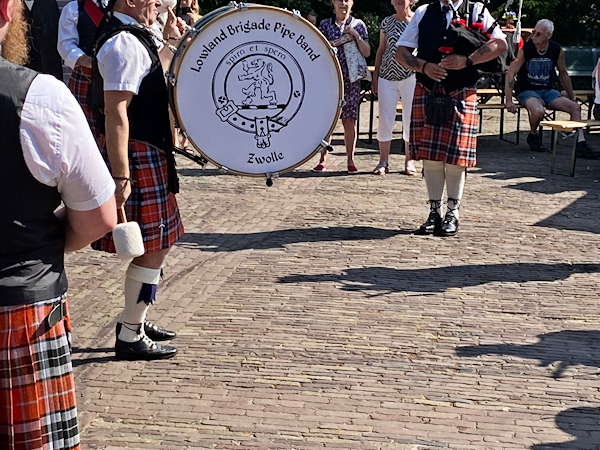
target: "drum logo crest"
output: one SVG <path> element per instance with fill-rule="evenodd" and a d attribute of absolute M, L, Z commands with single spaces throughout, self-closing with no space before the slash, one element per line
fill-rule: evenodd
<path fill-rule="evenodd" d="M 304 77 L 301 67 L 293 56 L 284 48 L 269 42 L 260 41 L 247 43 L 236 47 L 223 57 L 214 74 L 212 85 L 213 99 L 218 117 L 240 131 L 253 134 L 258 148 L 263 149 L 270 147 L 272 134 L 281 132 L 294 118 L 302 105 L 305 92 Z"/>

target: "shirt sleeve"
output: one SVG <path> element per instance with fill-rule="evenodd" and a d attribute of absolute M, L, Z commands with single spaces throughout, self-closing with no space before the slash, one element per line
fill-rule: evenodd
<path fill-rule="evenodd" d="M 491 15 L 487 8 L 486 8 L 480 3 L 476 3 L 473 11 L 474 17 L 478 17 L 482 8 L 484 8 L 483 25 L 484 31 L 490 30 L 488 29 L 494 25 L 495 19 Z M 496 26 L 494 30 L 492 31 L 491 38 L 500 38 L 506 40 L 506 35 L 501 31 L 500 26 Z"/>
<path fill-rule="evenodd" d="M 26 164 L 30 172 L 36 180 L 45 185 L 57 187 L 63 201 L 68 208 L 79 211 L 86 211 L 94 209 L 105 203 L 114 194 L 115 184 L 99 151 L 80 106 L 64 84 L 50 75 L 38 75 L 32 83 L 26 97 L 21 114 L 20 139 Z"/>
<path fill-rule="evenodd" d="M 77 29 L 79 14 L 78 1 L 72 1 L 64 7 L 60 16 L 58 27 L 58 34 L 57 49 L 60 55 L 64 59 L 66 65 L 72 69 L 75 67 L 77 61 L 84 53 L 79 47 L 79 34 Z"/>
<path fill-rule="evenodd" d="M 358 22 L 355 28 L 363 40 L 367 41 L 369 40 L 368 33 L 365 23 L 361 20 L 356 21 Z"/>
<path fill-rule="evenodd" d="M 100 50 L 97 55 L 98 67 L 104 81 L 104 91 L 127 91 L 132 92 L 137 95 L 140 86 L 143 79 L 150 71 L 152 62 L 147 50 L 135 36 L 128 32 L 121 32 L 107 41 Z"/>
<path fill-rule="evenodd" d="M 397 41 L 396 45 L 411 48 L 418 48 L 419 32 L 419 24 L 422 19 L 424 15 L 428 5 L 423 5 L 416 10 L 411 20 L 408 24 L 405 30 Z"/>

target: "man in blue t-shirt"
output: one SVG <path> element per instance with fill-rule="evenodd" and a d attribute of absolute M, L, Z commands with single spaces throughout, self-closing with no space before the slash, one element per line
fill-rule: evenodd
<path fill-rule="evenodd" d="M 526 140 L 532 151 L 542 152 L 546 151 L 536 131 L 544 117 L 545 108 L 569 113 L 571 121 L 581 121 L 581 107 L 575 100 L 571 81 L 566 69 L 564 52 L 559 44 L 550 40 L 554 30 L 554 25 L 552 21 L 544 19 L 537 22 L 531 37 L 519 51 L 517 58 L 511 65 L 506 76 L 505 92 L 506 98 L 506 107 L 509 112 L 515 113 L 518 109 L 513 102 L 513 90 L 518 100 L 528 110 L 530 122 L 530 132 Z M 594 150 L 585 140 L 585 135 L 581 131 L 578 135 L 577 152 L 578 157 L 594 159 L 600 158 L 600 151 Z M 555 80 L 557 69 L 559 80 L 567 95 L 566 97 L 551 87 Z"/>

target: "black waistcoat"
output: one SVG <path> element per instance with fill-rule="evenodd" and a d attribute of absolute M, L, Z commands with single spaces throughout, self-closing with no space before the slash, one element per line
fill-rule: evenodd
<path fill-rule="evenodd" d="M 552 84 L 556 78 L 556 71 L 558 59 L 561 51 L 561 46 L 557 43 L 553 41 L 549 41 L 547 51 L 541 56 L 532 40 L 528 40 L 523 46 L 524 56 L 524 61 L 517 75 L 517 80 L 515 86 L 515 92 L 517 95 L 526 90 L 537 90 L 552 89 Z"/>
<path fill-rule="evenodd" d="M 178 192 L 179 186 L 175 169 L 175 162 L 173 146 L 173 139 L 170 125 L 168 91 L 162 67 L 156 46 L 149 32 L 140 26 L 126 25 L 112 15 L 106 24 L 98 32 L 94 47 L 92 86 L 94 103 L 101 112 L 104 108 L 104 100 L 103 81 L 97 65 L 97 54 L 106 41 L 121 32 L 127 31 L 134 35 L 147 50 L 152 62 L 149 74 L 144 77 L 138 91 L 138 95 L 134 95 L 128 108 L 129 128 L 129 138 L 146 142 L 163 151 L 167 159 L 169 171 L 169 190 L 174 193 Z M 103 119 L 99 126 L 101 134 L 105 134 L 104 123 Z"/>
<path fill-rule="evenodd" d="M 94 0 L 78 0 L 78 18 L 77 29 L 79 37 L 79 43 L 78 47 L 88 56 L 92 56 L 92 52 L 94 40 L 96 34 L 97 28 L 93 21 L 85 10 L 85 2 Z"/>
<path fill-rule="evenodd" d="M 438 49 L 445 45 L 446 25 L 446 20 L 445 16 L 442 12 L 439 0 L 429 4 L 425 13 L 419 25 L 418 57 L 428 62 L 438 64 L 441 60 L 443 55 Z M 441 83 L 447 93 L 466 87 L 474 86 L 479 77 L 478 70 L 474 67 L 457 70 L 448 70 L 446 78 Z M 435 82 L 425 74 L 417 73 L 417 80 L 427 88 L 431 89 Z M 466 2 L 463 1 L 457 12 L 462 18 L 466 11 Z"/>
<path fill-rule="evenodd" d="M 60 205 L 61 199 L 57 188 L 44 185 L 36 180 L 31 174 L 24 160 L 20 139 L 21 112 L 29 88 L 37 72 L 13 64 L 0 57 L 0 123 L 2 127 L 0 134 L 0 209 L 0 235 L 2 240 L 0 244 L 0 306 L 27 304 L 59 297 L 67 291 L 67 283 L 64 267 L 64 229 L 53 212 Z"/>

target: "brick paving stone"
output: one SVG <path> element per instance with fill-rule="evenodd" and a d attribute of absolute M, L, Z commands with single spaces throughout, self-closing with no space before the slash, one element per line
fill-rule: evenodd
<path fill-rule="evenodd" d="M 412 233 L 425 218 L 427 198 L 423 178 L 400 176 L 402 142 L 393 141 L 392 172 L 379 178 L 368 173 L 377 164 L 376 143 L 359 142 L 356 176 L 347 177 L 338 126 L 329 172 L 311 174 L 312 161 L 266 188 L 260 179 L 230 176 L 180 160 L 181 192 L 178 196 L 187 233 L 169 255 L 157 303 L 148 318 L 179 333 L 173 343 L 181 351 L 174 360 L 150 362 L 118 362 L 113 360 L 114 328 L 123 303 L 121 290 L 126 264 L 111 256 L 85 250 L 67 256 L 74 335 L 74 362 L 84 449 L 271 449 L 483 450 L 564 448 L 590 450 L 600 448 L 600 398 L 597 373 L 600 367 L 599 242 L 600 161 L 578 160 L 575 178 L 549 174 L 550 156 L 529 153 L 524 143 L 518 146 L 497 139 L 498 116 L 486 112 L 477 168 L 469 171 L 461 214 L 461 231 L 456 238 L 421 237 Z M 570 143 L 561 141 L 558 170 L 566 171 Z M 514 138 L 514 120 L 507 120 L 507 137 Z M 600 147 L 597 132 L 589 137 L 591 144 Z M 363 121 L 368 115 L 368 105 L 363 105 Z"/>

